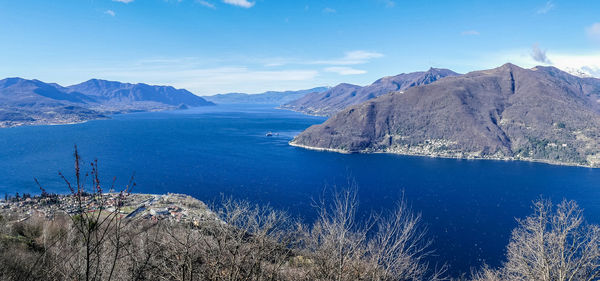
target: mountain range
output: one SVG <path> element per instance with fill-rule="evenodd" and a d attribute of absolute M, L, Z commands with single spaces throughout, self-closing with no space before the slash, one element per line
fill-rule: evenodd
<path fill-rule="evenodd" d="M 266 104 L 281 105 L 298 99 L 310 93 L 320 93 L 328 90 L 330 87 L 315 87 L 317 88 L 295 91 L 268 91 L 263 93 L 257 94 L 235 93 L 219 94 L 211 96 L 203 96 L 204 99 L 219 104 Z"/>
<path fill-rule="evenodd" d="M 600 79 L 577 77 L 553 67 L 538 67 L 526 69 L 510 64 L 506 64 L 498 68 L 472 72 L 464 75 L 448 77 L 426 85 L 417 86 L 385 95 L 342 110 L 322 124 L 311 126 L 291 141 L 291 145 L 343 152 L 377 152 L 457 158 L 480 158 L 524 160 L 595 167 L 600 167 Z"/>
<path fill-rule="evenodd" d="M 75 123 L 93 119 L 105 118 L 109 114 L 122 113 L 138 111 L 153 111 L 210 105 L 214 104 L 187 91 L 167 86 L 154 86 L 143 84 L 133 84 L 94 79 L 79 84 L 66 87 L 53 83 L 47 83 L 37 80 L 31 80 L 20 78 L 7 78 L 0 81 L 0 127 L 8 127 L 24 125 L 57 124 Z"/>
<path fill-rule="evenodd" d="M 313 115 L 326 116 L 330 116 L 349 106 L 361 103 L 370 99 L 395 91 L 403 91 L 409 88 L 416 86 L 429 84 L 445 77 L 460 75 L 459 74 L 447 69 L 432 68 L 427 71 L 421 72 L 405 73 L 394 76 L 390 76 L 382 78 L 367 86 L 363 87 L 345 83 L 340 84 L 324 92 L 317 92 L 308 94 L 301 98 L 284 104 L 281 108 L 297 111 Z"/>

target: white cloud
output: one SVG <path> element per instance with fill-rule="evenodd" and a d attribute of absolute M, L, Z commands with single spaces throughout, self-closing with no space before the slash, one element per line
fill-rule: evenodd
<path fill-rule="evenodd" d="M 480 32 L 479 32 L 475 30 L 467 30 L 462 32 L 461 31 L 461 35 L 466 36 L 475 36 L 480 35 Z"/>
<path fill-rule="evenodd" d="M 589 38 L 593 40 L 596 40 L 600 42 L 600 22 L 596 23 L 595 23 L 590 26 L 586 28 L 586 32 Z"/>
<path fill-rule="evenodd" d="M 572 73 L 583 73 L 589 76 L 600 78 L 600 52 L 573 51 L 565 52 L 547 51 L 547 58 L 551 58 L 550 65 Z M 490 68 L 499 66 L 507 62 L 513 63 L 522 67 L 530 68 L 541 64 L 532 57 L 531 49 L 521 48 L 523 49 L 517 49 L 494 53 L 488 53 L 477 59 L 477 63 L 473 63 L 480 69 Z"/>
<path fill-rule="evenodd" d="M 215 5 L 209 2 L 202 0 L 197 0 L 196 2 L 205 7 L 211 8 L 212 9 L 216 9 Z"/>
<path fill-rule="evenodd" d="M 368 60 L 374 58 L 379 58 L 384 56 L 381 53 L 358 50 L 357 51 L 353 51 L 345 53 L 345 59 L 352 60 Z"/>
<path fill-rule="evenodd" d="M 466 73 L 472 71 L 496 68 L 508 62 L 512 63 L 524 68 L 532 68 L 541 64 L 533 59 L 531 47 L 522 47 L 520 48 L 499 50 L 495 51 L 486 51 L 479 53 L 473 53 L 470 57 L 452 58 L 448 58 L 437 62 L 438 65 L 444 66 L 450 68 L 455 71 Z M 550 50 L 546 51 L 546 57 L 551 59 L 551 63 L 546 65 L 552 66 L 571 73 L 582 73 L 589 76 L 600 78 L 600 50 L 587 49 L 571 49 L 567 50 Z"/>
<path fill-rule="evenodd" d="M 552 64 L 552 63 L 546 54 L 546 50 L 544 50 L 540 49 L 539 44 L 537 43 L 532 46 L 531 57 L 534 61 L 546 64 Z"/>
<path fill-rule="evenodd" d="M 554 9 L 555 7 L 555 3 L 554 5 L 553 1 L 547 1 L 544 6 L 541 7 L 537 9 L 536 14 L 545 14 Z"/>
<path fill-rule="evenodd" d="M 572 72 L 581 72 L 587 75 L 595 77 L 600 78 L 600 51 L 599 53 L 581 54 L 573 55 L 575 54 L 570 54 L 552 53 L 552 65 L 564 70 Z"/>
<path fill-rule="evenodd" d="M 331 72 L 336 73 L 342 75 L 355 75 L 368 73 L 366 72 L 368 71 L 356 69 L 349 67 L 328 67 L 324 69 L 327 72 Z"/>
<path fill-rule="evenodd" d="M 114 0 L 112 1 L 116 2 L 127 3 L 125 4 L 133 2 L 135 0 Z"/>
<path fill-rule="evenodd" d="M 323 13 L 336 13 L 336 10 L 332 8 L 326 7 L 328 8 L 324 8 L 323 10 Z"/>
<path fill-rule="evenodd" d="M 345 53 L 344 57 L 338 59 L 328 60 L 319 60 L 308 63 L 311 64 L 319 64 L 340 65 L 352 65 L 363 64 L 369 62 L 370 60 L 383 57 L 383 54 L 377 52 L 373 52 L 361 50 L 354 51 L 350 51 Z"/>
<path fill-rule="evenodd" d="M 170 58 L 162 59 L 141 60 L 136 63 L 126 63 L 98 69 L 77 70 L 81 72 L 92 73 L 87 75 L 103 79 L 160 85 L 171 85 L 175 87 L 187 89 L 196 94 L 205 95 L 228 92 L 263 92 L 267 90 L 287 90 L 297 88 L 304 88 L 313 84 L 320 71 L 313 69 L 294 69 L 274 70 L 264 69 L 260 67 L 230 66 L 213 67 L 204 65 L 199 58 Z"/>
<path fill-rule="evenodd" d="M 247 0 L 223 0 L 224 3 L 228 4 L 245 8 L 250 8 L 254 6 L 255 4 L 255 2 L 251 2 Z"/>
<path fill-rule="evenodd" d="M 113 10 L 106 10 L 104 13 L 113 17 L 117 15 L 116 14 Z"/>

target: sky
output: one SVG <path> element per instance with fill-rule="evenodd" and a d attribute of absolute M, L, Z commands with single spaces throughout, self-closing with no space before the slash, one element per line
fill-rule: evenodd
<path fill-rule="evenodd" d="M 82 82 L 92 78 L 173 86 L 187 89 L 199 95 L 233 92 L 257 93 L 269 90 L 293 90 L 347 83 L 366 85 L 382 77 L 402 73 L 427 70 L 431 67 L 446 68 L 463 73 L 476 70 L 493 68 L 511 62 L 523 67 L 551 65 L 573 72 L 600 77 L 600 1 L 555 0 L 453 1 L 358 0 L 320 1 L 286 0 L 0 0 L 0 77 L 20 77 L 58 83 L 65 86 Z"/>

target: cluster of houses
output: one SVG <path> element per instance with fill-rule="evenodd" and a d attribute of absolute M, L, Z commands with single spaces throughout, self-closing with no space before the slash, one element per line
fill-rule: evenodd
<path fill-rule="evenodd" d="M 189 223 L 197 226 L 201 221 L 210 220 L 216 220 L 217 216 L 202 202 L 187 195 L 175 194 L 167 194 L 163 195 L 107 193 L 99 196 L 55 195 L 37 196 L 12 200 L 0 200 L 0 213 L 5 212 L 18 215 L 23 219 L 36 215 L 43 216 L 50 219 L 59 213 L 72 215 L 81 212 L 119 212 L 123 218 L 132 219 L 146 219 L 155 221 L 166 220 Z"/>

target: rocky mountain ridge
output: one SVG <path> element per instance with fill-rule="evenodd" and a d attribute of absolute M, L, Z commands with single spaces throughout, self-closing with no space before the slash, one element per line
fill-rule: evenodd
<path fill-rule="evenodd" d="M 211 103 L 183 89 L 178 89 L 168 86 L 154 86 L 143 84 L 133 84 L 94 79 L 75 85 L 66 87 L 53 83 L 47 83 L 37 80 L 31 80 L 20 78 L 7 78 L 0 81 L 0 127 L 11 127 L 25 125 L 64 124 L 82 122 L 88 120 L 104 118 L 109 114 L 122 113 L 138 111 L 153 111 L 211 105 Z"/>
<path fill-rule="evenodd" d="M 506 64 L 498 68 L 473 72 L 460 76 L 444 78 L 434 83 L 413 87 L 404 91 L 391 93 L 343 110 L 322 124 L 310 127 L 291 141 L 291 145 L 344 152 L 380 152 L 441 157 L 469 158 L 513 159 L 595 167 L 600 166 L 600 79 L 576 77 L 556 68 L 539 66 L 531 69 L 524 69 L 511 64 Z"/>
<path fill-rule="evenodd" d="M 390 76 L 379 79 L 370 85 L 362 87 L 361 86 L 343 83 L 321 93 L 311 93 L 297 100 L 284 104 L 282 108 L 301 112 L 313 115 L 326 116 L 331 116 L 349 106 L 362 103 L 363 102 L 394 91 L 403 91 L 411 87 L 428 84 L 449 76 L 457 76 L 459 74 L 447 69 L 430 68 L 428 71 L 405 73 L 394 76 Z"/>

